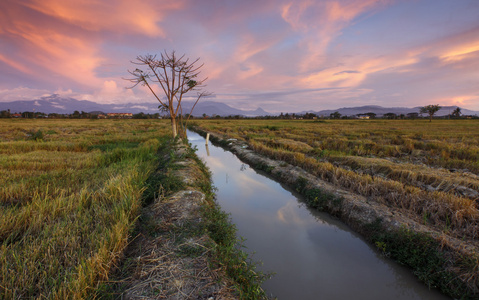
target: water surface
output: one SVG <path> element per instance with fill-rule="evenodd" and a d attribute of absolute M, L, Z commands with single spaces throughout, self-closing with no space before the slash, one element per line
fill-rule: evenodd
<path fill-rule="evenodd" d="M 384 257 L 344 224 L 326 214 L 308 209 L 299 196 L 263 174 L 259 173 L 240 161 L 233 153 L 212 145 L 205 147 L 205 139 L 193 132 L 188 132 L 189 141 L 198 148 L 198 156 L 202 158 L 211 171 L 213 184 L 217 189 L 217 200 L 223 210 L 229 213 L 238 230 L 238 234 L 246 239 L 247 252 L 255 252 L 253 258 L 264 262 L 260 269 L 265 272 L 274 272 L 275 276 L 264 283 L 263 287 L 266 291 L 279 299 L 368 299 L 402 299 L 406 300 L 421 299 L 451 299 L 434 290 L 430 290 L 416 279 L 409 270 Z"/>

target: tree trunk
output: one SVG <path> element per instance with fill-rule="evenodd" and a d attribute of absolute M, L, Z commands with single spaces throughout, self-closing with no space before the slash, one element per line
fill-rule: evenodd
<path fill-rule="evenodd" d="M 178 133 L 177 134 L 177 129 L 176 118 L 172 117 L 171 119 L 172 131 L 173 138 L 176 138 Z"/>

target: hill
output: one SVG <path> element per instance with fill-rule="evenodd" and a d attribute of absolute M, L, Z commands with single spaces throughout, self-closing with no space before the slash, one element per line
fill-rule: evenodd
<path fill-rule="evenodd" d="M 158 103 L 154 102 L 140 103 L 112 104 L 102 104 L 85 100 L 79 100 L 72 98 L 65 98 L 54 94 L 39 99 L 8 102 L 0 102 L 0 111 L 9 109 L 12 113 L 17 112 L 34 111 L 48 113 L 70 114 L 76 111 L 114 113 L 158 113 Z M 240 115 L 253 117 L 260 116 L 271 115 L 271 113 L 265 111 L 261 108 L 254 110 L 243 110 L 234 108 L 223 103 L 208 101 L 200 101 L 196 106 L 193 112 L 193 116 L 201 116 L 204 114 L 211 116 L 215 115 L 224 116 Z M 190 102 L 184 101 L 182 106 L 185 114 L 190 112 L 194 102 Z"/>
<path fill-rule="evenodd" d="M 72 98 L 64 97 L 54 94 L 39 99 L 7 102 L 0 102 L 0 111 L 9 109 L 12 113 L 17 112 L 33 111 L 47 113 L 71 114 L 75 111 L 114 113 L 158 113 L 158 103 L 153 101 L 141 103 L 111 104 L 102 104 L 86 100 L 79 100 Z M 266 111 L 261 108 L 254 110 L 241 110 L 220 102 L 208 101 L 200 101 L 196 106 L 193 112 L 193 116 L 201 116 L 205 114 L 209 116 L 232 116 L 237 115 L 249 117 L 277 115 Z M 419 107 L 410 108 L 404 107 L 386 107 L 371 105 L 368 106 L 350 107 L 316 111 L 313 110 L 301 112 L 297 114 L 313 113 L 322 116 L 328 116 L 336 111 L 343 115 L 349 116 L 368 113 L 375 113 L 379 118 L 387 113 L 393 113 L 397 115 L 419 112 Z M 450 114 L 458 106 L 444 106 L 436 114 L 436 116 L 445 116 Z M 183 111 L 185 114 L 190 112 L 194 102 L 183 101 Z M 479 115 L 479 112 L 461 108 L 462 115 Z"/>

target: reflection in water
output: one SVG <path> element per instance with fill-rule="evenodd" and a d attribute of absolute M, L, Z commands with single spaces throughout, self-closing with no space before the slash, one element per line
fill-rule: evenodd
<path fill-rule="evenodd" d="M 207 156 L 211 156 L 210 155 L 208 144 L 206 144 L 205 147 Z"/>
<path fill-rule="evenodd" d="M 411 272 L 384 258 L 370 247 L 344 224 L 326 214 L 308 210 L 297 196 L 274 181 L 258 173 L 240 161 L 231 153 L 213 145 L 208 148 L 204 146 L 204 139 L 195 133 L 188 132 L 189 141 L 198 147 L 198 154 L 206 163 L 213 175 L 213 182 L 217 189 L 217 200 L 224 210 L 230 214 L 238 229 L 238 234 L 246 238 L 246 245 L 251 253 L 255 252 L 254 258 L 263 262 L 262 271 L 276 273 L 273 278 L 265 282 L 263 286 L 267 291 L 280 299 L 438 299 L 449 299 L 434 290 L 430 290 L 414 278 Z"/>

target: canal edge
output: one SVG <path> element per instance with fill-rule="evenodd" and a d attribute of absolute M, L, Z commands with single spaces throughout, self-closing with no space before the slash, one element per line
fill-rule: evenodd
<path fill-rule="evenodd" d="M 249 164 L 254 168 L 266 172 L 276 180 L 295 190 L 304 196 L 307 204 L 311 208 L 326 212 L 342 221 L 362 236 L 383 254 L 412 269 L 414 275 L 431 288 L 437 288 L 445 294 L 457 299 L 479 299 L 479 290 L 477 278 L 479 277 L 477 248 L 473 246 L 464 246 L 460 240 L 440 233 L 409 218 L 401 211 L 363 197 L 324 181 L 309 173 L 301 168 L 282 161 L 273 160 L 250 149 L 246 142 L 229 138 L 225 135 L 207 131 L 197 126 L 190 129 L 205 137 L 209 132 L 211 142 L 223 147 L 233 152 L 243 161 Z M 394 257 L 388 250 L 393 247 L 400 247 L 399 251 L 410 254 L 424 252 L 417 256 L 429 262 L 428 266 L 408 262 L 407 256 L 398 258 Z"/>
<path fill-rule="evenodd" d="M 169 146 L 163 153 L 159 153 L 160 163 L 157 170 L 150 177 L 155 190 L 153 199 L 146 203 L 138 219 L 135 235 L 125 252 L 120 265 L 107 282 L 97 293 L 101 298 L 122 299 L 152 298 L 165 299 L 268 299 L 260 285 L 268 276 L 255 271 L 255 266 L 247 255 L 241 248 L 240 242 L 236 235 L 236 230 L 229 217 L 216 202 L 209 171 L 188 145 L 180 141 Z"/>

